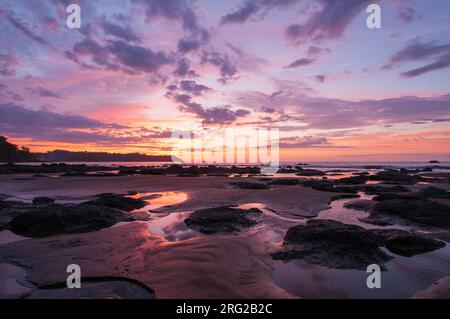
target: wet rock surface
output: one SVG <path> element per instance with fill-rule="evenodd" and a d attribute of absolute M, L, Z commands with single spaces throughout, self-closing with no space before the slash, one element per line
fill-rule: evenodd
<path fill-rule="evenodd" d="M 28 237 L 42 237 L 67 233 L 79 233 L 92 231 L 111 226 L 118 222 L 133 220 L 130 216 L 117 209 L 98 205 L 81 204 L 77 205 L 68 205 L 50 204 L 52 205 L 34 207 L 29 209 L 13 218 L 6 226 L 12 231 L 17 234 Z"/>
<path fill-rule="evenodd" d="M 401 256 L 410 257 L 428 252 L 444 247 L 445 243 L 441 241 L 431 238 L 423 237 L 413 233 L 407 231 L 394 229 L 380 229 L 372 231 L 375 233 L 383 237 L 383 245 L 391 252 Z"/>
<path fill-rule="evenodd" d="M 113 194 L 101 194 L 96 196 L 98 197 L 94 200 L 86 202 L 83 204 L 92 205 L 100 205 L 119 209 L 125 211 L 130 211 L 134 210 L 139 209 L 146 206 L 147 202 L 141 199 L 137 199 L 121 195 Z"/>
<path fill-rule="evenodd" d="M 51 204 L 55 202 L 56 201 L 52 198 L 48 197 L 37 197 L 33 199 L 32 203 L 36 205 Z"/>
<path fill-rule="evenodd" d="M 238 181 L 240 182 L 235 182 L 229 183 L 233 186 L 237 188 L 244 189 L 256 189 L 254 190 L 262 189 L 266 189 L 270 188 L 265 184 L 261 183 L 248 182 Z"/>
<path fill-rule="evenodd" d="M 377 202 L 370 212 L 370 216 L 364 220 L 365 222 L 379 224 L 381 223 L 390 224 L 398 222 L 403 223 L 410 223 L 427 226 L 450 228 L 450 207 L 446 205 L 423 199 L 388 199 Z"/>
<path fill-rule="evenodd" d="M 310 187 L 316 190 L 328 192 L 332 192 L 345 193 L 356 194 L 358 190 L 350 186 L 344 186 L 336 185 L 335 182 L 328 180 L 308 180 L 306 181 L 301 182 L 301 185 L 306 187 Z"/>
<path fill-rule="evenodd" d="M 185 220 L 185 224 L 189 227 L 205 234 L 224 233 L 230 233 L 239 231 L 244 228 L 248 228 L 258 223 L 250 217 L 262 214 L 262 213 L 258 208 L 244 209 L 236 208 L 228 206 L 223 207 L 210 208 L 198 210 L 193 213 L 187 218 Z"/>
<path fill-rule="evenodd" d="M 135 280 L 123 277 L 109 277 L 88 277 L 83 278 L 81 288 L 77 289 L 68 289 L 66 282 L 43 286 L 38 289 L 33 290 L 26 298 L 29 299 L 155 299 L 155 292 L 151 289 L 139 282 Z"/>
<path fill-rule="evenodd" d="M 285 249 L 272 255 L 276 259 L 286 260 L 297 259 L 301 259 L 309 263 L 322 265 L 333 268 L 344 269 L 366 269 L 367 265 L 375 263 L 381 266 L 392 258 L 379 248 L 382 237 L 356 225 L 350 225 L 330 220 L 316 220 L 309 220 L 306 225 L 299 225 L 289 228 L 284 240 L 283 245 Z"/>
<path fill-rule="evenodd" d="M 411 185 L 415 184 L 420 181 L 422 181 L 422 178 L 420 176 L 411 174 L 410 173 L 409 171 L 387 170 L 383 171 L 381 171 L 373 175 L 368 176 L 369 181 L 370 180 L 377 181 L 381 181 L 398 184 L 402 184 Z"/>
<path fill-rule="evenodd" d="M 281 179 L 276 179 L 269 182 L 269 185 L 297 185 L 299 184 L 299 180 L 297 179 L 285 179 L 279 178 Z"/>
<path fill-rule="evenodd" d="M 346 208 L 352 209 L 360 211 L 367 211 L 374 205 L 373 201 L 369 200 L 361 199 L 357 199 L 359 200 L 352 200 L 345 203 L 344 206 Z"/>

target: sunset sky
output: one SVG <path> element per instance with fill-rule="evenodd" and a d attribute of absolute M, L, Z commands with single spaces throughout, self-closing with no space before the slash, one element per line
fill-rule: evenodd
<path fill-rule="evenodd" d="M 1 0 L 0 8 L 0 135 L 5 135 L 14 143 L 30 147 L 32 151 L 44 151 L 56 149 L 171 154 L 171 131 L 187 130 L 198 124 L 220 130 L 226 127 L 249 128 L 278 128 L 280 132 L 281 160 L 288 161 L 392 161 L 450 160 L 450 0 L 415 1 L 409 0 L 370 1 L 364 0 L 133 0 L 129 1 Z M 81 8 L 81 29 L 69 29 L 66 25 L 66 5 L 77 2 Z M 381 5 L 382 29 L 368 29 L 366 7 L 372 3 Z"/>

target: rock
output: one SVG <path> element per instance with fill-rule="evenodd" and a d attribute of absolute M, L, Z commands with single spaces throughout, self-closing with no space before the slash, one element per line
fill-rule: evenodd
<path fill-rule="evenodd" d="M 415 255 L 424 253 L 439 249 L 445 246 L 444 242 L 431 238 L 423 237 L 407 231 L 394 229 L 382 229 L 378 230 L 374 230 L 375 233 L 384 237 L 384 246 L 390 251 L 395 254 L 407 257 L 411 257 Z"/>
<path fill-rule="evenodd" d="M 383 269 L 384 263 L 393 258 L 382 251 L 379 247 L 379 243 L 382 237 L 356 225 L 350 225 L 330 220 L 320 220 L 314 219 L 308 221 L 306 225 L 299 225 L 289 228 L 283 243 L 285 250 L 271 255 L 276 259 L 288 260 L 295 259 L 301 259 L 309 263 L 316 264 L 339 269 L 356 269 L 365 270 L 367 266 L 374 263 L 380 265 Z"/>
<path fill-rule="evenodd" d="M 371 211 L 371 214 L 367 220 L 375 219 L 379 216 L 386 218 L 392 218 L 423 225 L 450 228 L 450 207 L 442 204 L 422 199 L 412 199 L 408 200 L 400 199 L 388 199 L 376 203 Z"/>
<path fill-rule="evenodd" d="M 313 169 L 303 169 L 299 171 L 294 175 L 301 176 L 322 176 L 326 175 L 326 173 L 322 171 Z"/>
<path fill-rule="evenodd" d="M 301 185 L 315 189 L 321 191 L 331 192 L 348 193 L 355 194 L 358 192 L 355 188 L 347 186 L 336 186 L 333 181 L 327 180 L 310 180 L 302 182 L 301 181 Z"/>
<path fill-rule="evenodd" d="M 155 295 L 154 290 L 135 280 L 123 277 L 114 277 L 110 276 L 106 277 L 87 277 L 83 276 L 81 288 L 77 289 L 68 289 L 66 282 L 59 283 L 42 286 L 31 292 L 27 299 L 154 299 Z"/>
<path fill-rule="evenodd" d="M 212 234 L 222 232 L 227 233 L 236 232 L 243 228 L 248 228 L 258 223 L 248 217 L 263 214 L 258 208 L 245 209 L 235 208 L 227 206 L 222 207 L 210 208 L 198 210 L 193 213 L 187 218 L 185 219 L 185 223 L 188 227 L 199 231 L 206 234 Z"/>
<path fill-rule="evenodd" d="M 283 179 L 279 178 L 281 179 L 275 179 L 269 182 L 270 185 L 298 185 L 299 183 L 298 179 Z"/>
<path fill-rule="evenodd" d="M 418 200 L 422 199 L 417 193 L 409 192 L 407 193 L 400 193 L 402 194 L 394 193 L 382 193 L 378 195 L 373 197 L 374 202 L 375 201 L 380 201 L 396 199 L 407 200 Z"/>
<path fill-rule="evenodd" d="M 393 183 L 406 184 L 410 185 L 415 184 L 420 181 L 422 181 L 422 178 L 420 176 L 412 175 L 394 170 L 384 170 L 386 171 L 381 171 L 374 175 L 368 176 L 368 179 L 371 180 L 380 181 L 384 181 Z"/>
<path fill-rule="evenodd" d="M 449 192 L 446 190 L 434 187 L 428 187 L 418 191 L 418 195 L 421 197 L 426 198 L 450 198 L 450 192 Z"/>
<path fill-rule="evenodd" d="M 13 218 L 8 225 L 9 229 L 17 234 L 28 237 L 42 237 L 67 233 L 79 233 L 97 230 L 111 226 L 118 222 L 132 220 L 132 218 L 119 210 L 104 206 L 83 204 L 67 206 L 58 204 L 52 204 L 47 206 L 41 206 L 35 207 Z"/>
<path fill-rule="evenodd" d="M 409 189 L 403 186 L 399 185 L 391 186 L 371 185 L 366 185 L 361 188 L 361 190 L 368 194 L 372 195 L 376 195 L 386 193 L 400 193 L 409 192 Z"/>
<path fill-rule="evenodd" d="M 192 172 L 186 172 L 188 173 L 183 173 L 176 175 L 179 177 L 198 177 L 202 175 L 200 173 Z"/>
<path fill-rule="evenodd" d="M 265 184 L 260 183 L 248 182 L 238 181 L 240 182 L 235 182 L 229 183 L 232 185 L 238 188 L 243 189 L 258 189 L 256 190 L 263 189 L 268 189 L 269 187 Z"/>
<path fill-rule="evenodd" d="M 4 208 L 8 208 L 12 206 L 11 205 L 8 201 L 3 201 L 5 200 L 0 199 L 0 210 Z"/>
<path fill-rule="evenodd" d="M 450 299 L 450 276 L 445 276 L 447 277 L 442 278 L 435 282 L 430 287 L 425 290 L 417 292 L 413 297 L 413 299 Z"/>
<path fill-rule="evenodd" d="M 105 194 L 99 194 L 95 200 L 90 201 L 83 203 L 89 205 L 100 205 L 119 209 L 128 212 L 134 210 L 139 209 L 148 205 L 147 202 L 141 199 L 137 199 L 120 195 L 107 193 Z"/>
<path fill-rule="evenodd" d="M 427 163 L 441 163 L 437 160 L 431 160 Z"/>
<path fill-rule="evenodd" d="M 369 200 L 360 199 L 358 200 L 353 200 L 348 202 L 344 204 L 344 207 L 347 208 L 356 210 L 361 211 L 367 211 L 374 205 L 373 201 Z"/>
<path fill-rule="evenodd" d="M 336 181 L 337 184 L 354 185 L 364 184 L 368 181 L 368 177 L 364 175 L 358 175 L 360 176 L 355 176 L 338 179 Z"/>
<path fill-rule="evenodd" d="M 56 201 L 52 198 L 48 197 L 37 197 L 33 199 L 33 204 L 36 205 L 42 205 L 51 204 L 55 202 Z"/>
<path fill-rule="evenodd" d="M 330 198 L 331 201 L 340 200 L 340 199 L 344 199 L 359 198 L 360 196 L 356 194 L 338 194 L 340 195 L 335 195 Z"/>

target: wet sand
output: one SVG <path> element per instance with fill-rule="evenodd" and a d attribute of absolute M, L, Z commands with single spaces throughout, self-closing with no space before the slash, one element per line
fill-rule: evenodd
<path fill-rule="evenodd" d="M 151 209 L 150 220 L 120 223 L 110 228 L 88 233 L 61 235 L 37 239 L 26 239 L 6 233 L 6 244 L 0 244 L 0 264 L 16 266 L 14 274 L 19 274 L 17 279 L 32 288 L 18 289 L 14 297 L 46 298 L 63 297 L 86 297 L 90 298 L 121 297 L 147 297 L 146 292 L 122 282 L 115 282 L 113 278 L 134 280 L 155 292 L 155 298 L 290 298 L 381 297 L 412 297 L 417 291 L 426 289 L 432 282 L 448 274 L 444 265 L 450 261 L 448 248 L 413 259 L 395 257 L 388 273 L 390 291 L 371 294 L 365 286 L 365 272 L 349 270 L 341 271 L 297 261 L 287 263 L 273 260 L 270 254 L 278 250 L 288 228 L 314 218 L 334 219 L 369 228 L 378 228 L 358 221 L 367 214 L 344 208 L 345 199 L 334 201 L 329 211 L 331 198 L 340 194 L 319 191 L 298 185 L 275 185 L 266 190 L 237 189 L 230 186 L 230 182 L 237 181 L 259 182 L 257 178 L 147 176 L 38 178 L 31 180 L 15 180 L 13 175 L 0 175 L 0 193 L 15 199 L 29 202 L 36 196 L 50 196 L 60 203 L 85 201 L 100 193 L 115 193 L 138 192 L 134 197 L 148 197 L 149 205 L 135 212 L 144 215 Z M 233 204 L 246 209 L 254 207 L 262 210 L 263 214 L 257 218 L 258 225 L 234 234 L 203 235 L 185 227 L 184 217 L 194 210 Z M 59 290 L 41 289 L 51 285 L 63 285 L 67 277 L 66 266 L 74 263 L 81 266 L 82 278 L 112 278 L 110 283 L 89 286 L 99 288 L 98 292 L 80 295 L 68 293 L 67 289 Z M 434 235 L 448 241 L 448 231 Z M 405 289 L 395 290 L 404 285 Z"/>

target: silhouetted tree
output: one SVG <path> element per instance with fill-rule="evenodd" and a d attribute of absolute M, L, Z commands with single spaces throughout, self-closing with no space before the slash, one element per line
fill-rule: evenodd
<path fill-rule="evenodd" d="M 8 142 L 6 137 L 0 135 L 0 162 L 19 162 L 34 161 L 34 156 L 27 147 L 22 147 L 20 148 L 16 145 Z"/>

